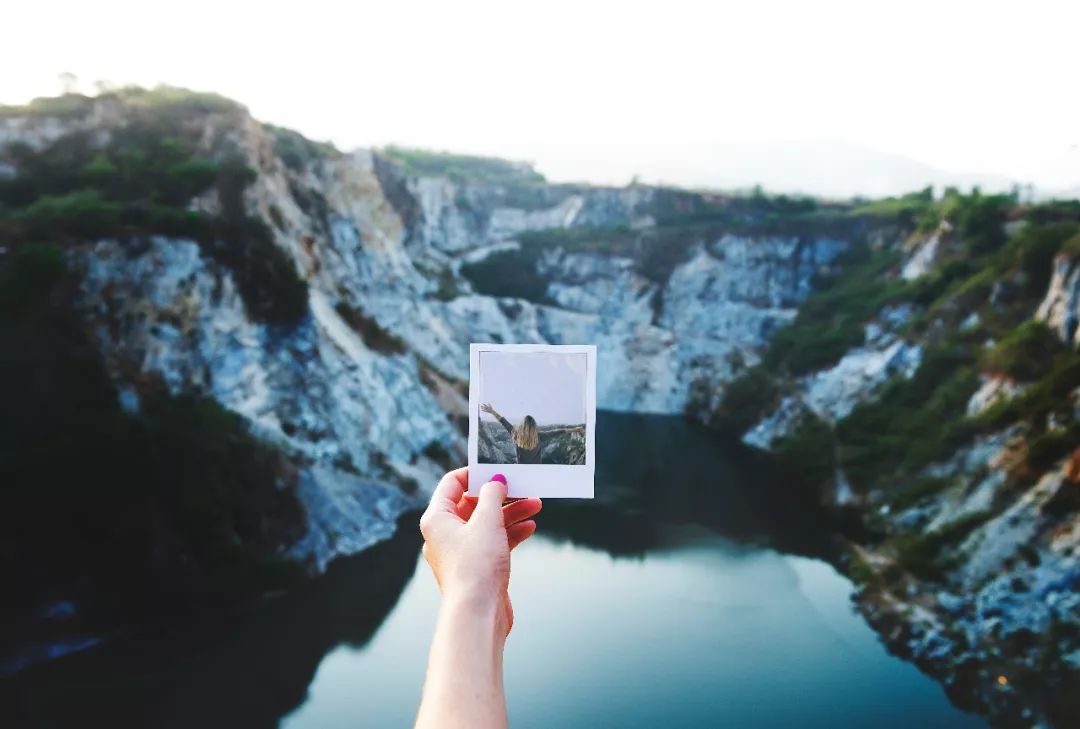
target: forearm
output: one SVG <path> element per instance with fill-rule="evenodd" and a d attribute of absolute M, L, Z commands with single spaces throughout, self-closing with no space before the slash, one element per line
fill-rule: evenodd
<path fill-rule="evenodd" d="M 505 638 L 498 626 L 499 597 L 493 595 L 480 597 L 444 597 L 440 608 L 431 649 L 416 729 L 500 729 L 508 726 L 503 686 L 503 651 Z"/>

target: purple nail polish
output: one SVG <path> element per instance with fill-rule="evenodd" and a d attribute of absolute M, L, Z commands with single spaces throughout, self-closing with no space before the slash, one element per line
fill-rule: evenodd
<path fill-rule="evenodd" d="M 500 473 L 496 473 L 491 477 L 490 481 L 496 481 L 500 482 L 505 485 L 507 484 L 507 480 L 504 475 Z"/>

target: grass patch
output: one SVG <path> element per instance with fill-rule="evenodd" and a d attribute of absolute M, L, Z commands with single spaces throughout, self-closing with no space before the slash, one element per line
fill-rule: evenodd
<path fill-rule="evenodd" d="M 446 177 L 455 182 L 462 183 L 476 182 L 494 185 L 507 185 L 527 183 L 536 184 L 545 183 L 545 179 L 528 164 L 495 158 L 432 151 L 394 146 L 381 149 L 382 155 L 396 162 L 410 175 Z"/>

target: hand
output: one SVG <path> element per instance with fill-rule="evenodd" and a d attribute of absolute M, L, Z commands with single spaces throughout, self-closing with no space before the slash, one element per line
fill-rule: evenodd
<path fill-rule="evenodd" d="M 445 601 L 461 601 L 482 606 L 494 604 L 498 632 L 504 639 L 513 625 L 513 612 L 508 593 L 510 570 L 510 551 L 534 533 L 537 525 L 531 518 L 541 511 L 542 502 L 535 498 L 521 499 L 505 504 L 507 485 L 498 481 L 484 483 L 479 498 L 465 494 L 468 482 L 467 467 L 446 473 L 435 489 L 430 503 L 420 520 L 420 528 L 425 540 L 423 553 L 433 572 Z"/>
<path fill-rule="evenodd" d="M 480 405 L 480 410 L 497 418 L 497 413 L 490 403 L 484 403 Z"/>

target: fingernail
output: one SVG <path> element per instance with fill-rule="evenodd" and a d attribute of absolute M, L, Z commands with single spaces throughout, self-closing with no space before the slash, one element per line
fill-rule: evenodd
<path fill-rule="evenodd" d="M 507 484 L 507 480 L 505 476 L 500 473 L 496 473 L 491 477 L 491 481 L 496 481 L 500 482 L 505 485 Z"/>

